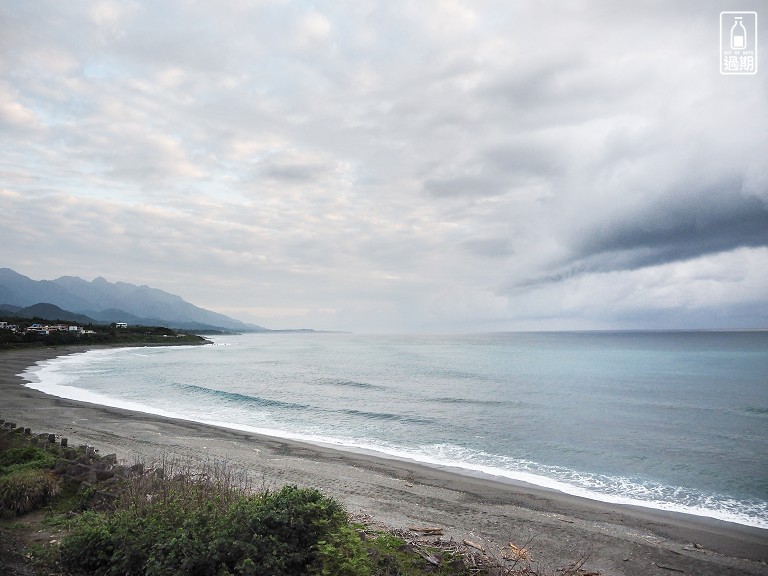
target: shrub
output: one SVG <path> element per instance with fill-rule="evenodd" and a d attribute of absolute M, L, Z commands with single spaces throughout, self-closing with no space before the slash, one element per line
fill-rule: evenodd
<path fill-rule="evenodd" d="M 84 574 L 102 575 L 108 574 L 117 544 L 106 517 L 101 514 L 86 512 L 81 515 L 69 536 L 64 539 L 60 548 L 60 557 L 63 565 L 71 567 L 74 571 Z"/>
<path fill-rule="evenodd" d="M 48 503 L 59 491 L 59 481 L 48 470 L 26 470 L 22 469 L 0 477 L 0 516 L 12 516 L 26 513 L 36 509 Z"/>
<path fill-rule="evenodd" d="M 56 456 L 45 450 L 31 446 L 10 448 L 0 452 L 0 475 L 6 475 L 20 470 L 52 468 L 55 464 L 56 460 Z"/>
<path fill-rule="evenodd" d="M 345 524 L 327 535 L 325 539 L 319 541 L 315 547 L 316 556 L 315 563 L 310 570 L 311 574 L 319 576 L 368 576 L 372 574 L 372 566 L 365 546 L 358 533 L 350 525 Z"/>
<path fill-rule="evenodd" d="M 245 558 L 258 559 L 255 576 L 302 574 L 314 562 L 317 550 L 314 546 L 326 536 L 332 533 L 346 522 L 346 516 L 341 504 L 313 489 L 300 489 L 294 486 L 287 486 L 276 492 L 264 494 L 260 499 L 246 499 L 234 505 L 227 523 L 231 530 L 227 539 L 243 544 L 229 552 L 228 564 L 237 565 Z"/>
<path fill-rule="evenodd" d="M 225 513 L 214 503 L 198 507 L 188 506 L 186 500 L 170 497 L 103 516 L 87 513 L 61 545 L 62 564 L 73 573 L 101 575 L 116 574 L 220 576 L 290 576 L 312 573 L 319 575 L 366 576 L 366 556 L 358 535 L 347 525 L 346 514 L 339 503 L 315 490 L 288 486 L 278 491 L 241 498 L 229 505 Z"/>

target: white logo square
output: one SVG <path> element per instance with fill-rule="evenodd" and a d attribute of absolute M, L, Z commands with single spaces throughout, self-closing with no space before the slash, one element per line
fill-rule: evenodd
<path fill-rule="evenodd" d="M 720 12 L 720 73 L 724 75 L 753 75 L 757 73 L 757 12 Z"/>

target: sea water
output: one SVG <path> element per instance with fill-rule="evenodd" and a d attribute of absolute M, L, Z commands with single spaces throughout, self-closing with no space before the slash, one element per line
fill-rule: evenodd
<path fill-rule="evenodd" d="M 383 336 L 311 333 L 265 333 L 215 337 L 213 346 L 100 349 L 47 361 L 25 372 L 33 388 L 58 396 L 335 446 L 341 449 L 362 450 L 505 480 L 519 480 L 597 500 L 684 512 L 768 529 L 768 332 L 581 332 L 577 333 L 506 333 L 436 336 Z"/>

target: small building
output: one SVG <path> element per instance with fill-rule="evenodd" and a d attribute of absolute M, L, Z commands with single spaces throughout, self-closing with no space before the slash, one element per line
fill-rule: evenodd
<path fill-rule="evenodd" d="M 116 328 L 127 328 L 128 326 L 128 324 L 123 322 L 118 322 L 116 323 L 115 324 Z"/>
<path fill-rule="evenodd" d="M 34 325 L 29 327 L 24 331 L 27 333 L 35 333 L 39 335 L 49 335 L 50 333 L 48 327 L 44 327 L 38 324 L 39 325 Z"/>

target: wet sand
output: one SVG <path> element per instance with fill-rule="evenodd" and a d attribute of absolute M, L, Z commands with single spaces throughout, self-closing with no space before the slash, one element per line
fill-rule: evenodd
<path fill-rule="evenodd" d="M 370 515 L 375 521 L 394 527 L 430 526 L 443 528 L 447 537 L 479 543 L 496 550 L 511 543 L 527 547 L 540 570 L 551 573 L 586 556 L 585 569 L 608 576 L 682 574 L 703 576 L 768 575 L 768 531 L 700 517 L 597 502 L 523 484 L 461 474 L 456 471 L 260 435 L 57 398 L 24 387 L 20 373 L 37 361 L 86 350 L 78 347 L 0 350 L 0 418 L 31 428 L 36 433 L 55 433 L 67 437 L 70 443 L 94 445 L 103 454 L 113 453 L 129 464 L 139 460 L 150 462 L 171 455 L 198 460 L 224 460 L 249 472 L 257 486 L 277 487 L 287 483 L 315 487 L 341 500 L 350 513 Z"/>

